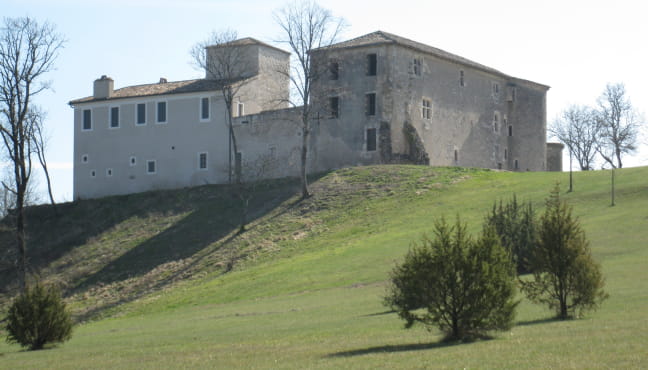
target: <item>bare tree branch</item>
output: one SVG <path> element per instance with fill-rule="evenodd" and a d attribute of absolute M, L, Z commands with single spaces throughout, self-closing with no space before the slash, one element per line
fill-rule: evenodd
<path fill-rule="evenodd" d="M 566 145 L 570 153 L 575 157 L 579 164 L 581 170 L 585 171 L 593 169 L 600 132 L 600 127 L 596 116 L 596 112 L 585 106 L 572 105 L 563 111 L 560 117 L 555 120 L 549 130 L 552 135 L 556 137 L 559 141 Z"/>

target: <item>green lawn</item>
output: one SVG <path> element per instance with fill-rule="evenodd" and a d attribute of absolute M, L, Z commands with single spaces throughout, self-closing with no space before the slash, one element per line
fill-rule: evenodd
<path fill-rule="evenodd" d="M 594 256 L 602 264 L 610 296 L 601 309 L 579 320 L 561 322 L 550 320 L 552 313 L 523 299 L 514 329 L 490 340 L 458 345 L 439 344 L 440 334 L 418 327 L 405 331 L 402 321 L 380 304 L 389 270 L 403 257 L 411 242 L 428 232 L 437 216 L 453 219 L 459 214 L 473 232 L 480 231 L 482 219 L 496 199 L 509 199 L 515 192 L 519 200 L 529 200 L 542 212 L 544 199 L 556 181 L 563 181 L 562 189 L 567 190 L 566 173 L 514 173 L 453 168 L 442 169 L 408 166 L 385 166 L 342 170 L 326 175 L 314 184 L 315 196 L 301 203 L 277 190 L 259 204 L 266 204 L 246 234 L 236 236 L 224 229 L 215 238 L 204 225 L 186 220 L 207 218 L 212 214 L 186 200 L 150 215 L 137 215 L 142 224 L 134 231 L 120 219 L 54 259 L 50 266 L 73 257 L 82 261 L 81 251 L 121 245 L 119 256 L 107 257 L 102 268 L 92 268 L 77 287 L 69 290 L 71 307 L 81 312 L 89 306 L 101 308 L 101 319 L 77 325 L 70 341 L 49 350 L 27 352 L 14 345 L 0 344 L 0 368 L 406 368 L 644 368 L 648 366 L 648 247 L 648 168 L 617 170 L 616 207 L 610 207 L 609 171 L 575 173 L 575 192 L 563 195 L 571 202 L 590 240 Z M 119 295 L 110 289 L 125 289 L 130 283 L 138 286 L 155 285 L 114 305 L 100 306 L 102 294 Z M 225 273 L 221 262 L 236 251 L 235 270 Z M 137 266 L 139 274 L 105 274 L 113 270 Z M 182 265 L 168 272 L 153 272 L 171 263 Z M 160 247 L 156 262 L 141 262 Z M 178 271 L 185 271 L 167 284 L 160 283 Z M 186 245 L 190 252 L 175 250 Z M 56 277 L 67 276 L 59 268 Z M 129 213 L 121 219 L 134 221 Z"/>

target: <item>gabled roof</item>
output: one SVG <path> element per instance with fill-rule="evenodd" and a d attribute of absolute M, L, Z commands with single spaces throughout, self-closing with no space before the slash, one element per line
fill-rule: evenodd
<path fill-rule="evenodd" d="M 111 97 L 98 99 L 91 96 L 70 101 L 70 105 L 100 101 L 138 97 L 190 93 L 208 91 L 218 91 L 224 86 L 224 82 L 219 80 L 201 79 L 170 82 L 164 82 L 149 84 L 130 86 L 114 90 Z"/>
<path fill-rule="evenodd" d="M 511 76 L 507 75 L 500 71 L 462 57 L 431 46 L 418 42 L 396 35 L 382 31 L 377 31 L 356 38 L 338 43 L 315 50 L 315 51 L 337 49 L 356 48 L 363 47 L 386 44 L 394 44 L 409 48 L 425 53 L 453 62 L 501 76 L 507 78 L 511 78 Z M 527 81 L 540 86 L 548 89 L 548 86 Z"/>

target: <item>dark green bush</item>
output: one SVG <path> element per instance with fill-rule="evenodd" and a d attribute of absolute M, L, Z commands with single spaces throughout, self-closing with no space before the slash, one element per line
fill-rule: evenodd
<path fill-rule="evenodd" d="M 72 327 L 71 318 L 58 288 L 52 286 L 46 287 L 38 282 L 15 298 L 8 312 L 6 329 L 8 333 L 7 342 L 12 343 L 17 343 L 32 350 L 42 349 L 45 344 L 66 341 L 71 337 Z"/>
<path fill-rule="evenodd" d="M 467 235 L 465 226 L 458 219 L 455 226 L 450 228 L 443 219 L 435 224 L 435 239 L 430 239 L 424 236 L 420 244 L 414 245 L 407 254 L 404 262 L 393 270 L 390 284 L 384 303 L 398 313 L 400 317 L 406 321 L 406 328 L 410 327 L 416 322 L 420 322 L 429 327 L 437 326 L 445 334 L 445 340 L 469 340 L 485 337 L 490 330 L 508 330 L 512 325 L 517 304 L 514 300 L 515 287 L 513 266 L 509 255 L 501 245 L 492 227 L 486 229 L 476 242 Z"/>
<path fill-rule="evenodd" d="M 519 204 L 514 194 L 513 199 L 504 205 L 500 199 L 499 204 L 495 203 L 490 214 L 487 215 L 485 221 L 485 227 L 493 227 L 498 235 L 500 239 L 502 246 L 509 251 L 515 265 L 518 274 L 525 274 L 530 272 L 529 261 L 537 240 L 537 225 L 535 217 L 535 213 L 531 203 Z"/>
<path fill-rule="evenodd" d="M 533 281 L 522 281 L 522 289 L 531 300 L 537 303 L 545 304 L 555 311 L 558 318 L 563 319 L 580 316 L 586 311 L 596 309 L 608 295 L 603 291 L 604 281 L 600 267 L 593 259 L 589 247 L 589 243 L 577 219 L 572 216 L 571 208 L 560 198 L 558 185 L 556 186 L 547 200 L 545 212 L 541 218 L 538 233 L 538 243 L 533 252 L 530 266 L 533 272 Z"/>

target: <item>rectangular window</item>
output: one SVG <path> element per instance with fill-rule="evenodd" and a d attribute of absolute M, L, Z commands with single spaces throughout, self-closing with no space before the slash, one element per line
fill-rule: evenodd
<path fill-rule="evenodd" d="M 495 133 L 498 133 L 499 131 L 499 116 L 498 112 L 496 112 L 494 113 L 493 122 L 493 129 Z"/>
<path fill-rule="evenodd" d="M 207 168 L 207 153 L 205 152 L 198 154 L 198 169 L 202 170 L 206 170 Z"/>
<path fill-rule="evenodd" d="M 508 128 L 508 136 L 513 136 L 513 129 L 512 125 L 509 125 Z"/>
<path fill-rule="evenodd" d="M 136 109 L 136 124 L 138 125 L 142 125 L 146 124 L 146 104 L 144 103 L 138 103 Z"/>
<path fill-rule="evenodd" d="M 240 117 L 244 115 L 244 103 L 239 102 L 237 105 L 237 116 Z"/>
<path fill-rule="evenodd" d="M 366 150 L 369 151 L 376 151 L 377 145 L 377 140 L 376 129 L 374 128 L 370 128 L 366 130 L 366 134 L 367 138 L 366 139 Z"/>
<path fill-rule="evenodd" d="M 339 116 L 339 97 L 331 97 L 330 100 L 330 117 L 333 118 L 338 118 Z"/>
<path fill-rule="evenodd" d="M 514 162 L 514 169 L 517 170 L 519 169 L 519 164 L 517 159 L 515 159 Z"/>
<path fill-rule="evenodd" d="M 111 168 L 107 168 L 106 171 L 106 177 L 112 177 L 113 173 L 113 170 Z"/>
<path fill-rule="evenodd" d="M 137 161 L 135 156 L 131 156 L 129 160 L 129 164 L 131 167 L 135 166 Z"/>
<path fill-rule="evenodd" d="M 166 123 L 167 121 L 167 103 L 163 101 L 164 102 L 159 102 L 157 103 L 156 116 L 156 122 L 159 123 Z"/>
<path fill-rule="evenodd" d="M 421 60 L 416 58 L 413 61 L 413 71 L 415 75 L 420 76 L 421 74 Z"/>
<path fill-rule="evenodd" d="M 155 174 L 156 172 L 156 161 L 154 160 L 148 160 L 147 163 L 147 174 Z"/>
<path fill-rule="evenodd" d="M 110 128 L 118 128 L 119 126 L 119 107 L 112 107 L 110 110 Z"/>
<path fill-rule="evenodd" d="M 368 54 L 367 57 L 367 75 L 370 76 L 375 76 L 377 73 L 377 55 L 375 54 Z"/>
<path fill-rule="evenodd" d="M 465 86 L 464 76 L 464 72 L 462 69 L 460 72 L 460 86 L 463 87 Z"/>
<path fill-rule="evenodd" d="M 339 63 L 336 61 L 332 61 L 329 66 L 330 78 L 330 80 L 338 80 L 339 76 Z"/>
<path fill-rule="evenodd" d="M 426 99 L 423 99 L 422 102 L 422 118 L 427 119 L 429 120 L 431 117 L 431 101 Z"/>
<path fill-rule="evenodd" d="M 87 109 L 88 110 L 83 110 L 83 124 L 82 129 L 87 131 L 88 130 L 92 130 L 91 110 Z"/>
<path fill-rule="evenodd" d="M 366 115 L 369 116 L 374 116 L 376 113 L 376 94 L 374 93 L 368 93 L 370 94 L 366 94 L 366 102 L 365 107 Z"/>
<path fill-rule="evenodd" d="M 201 99 L 201 121 L 205 121 L 209 120 L 210 116 L 210 111 L 209 98 L 205 97 Z"/>
<path fill-rule="evenodd" d="M 88 163 L 89 159 L 88 154 L 83 154 L 82 157 L 82 162 L 84 163 Z"/>

